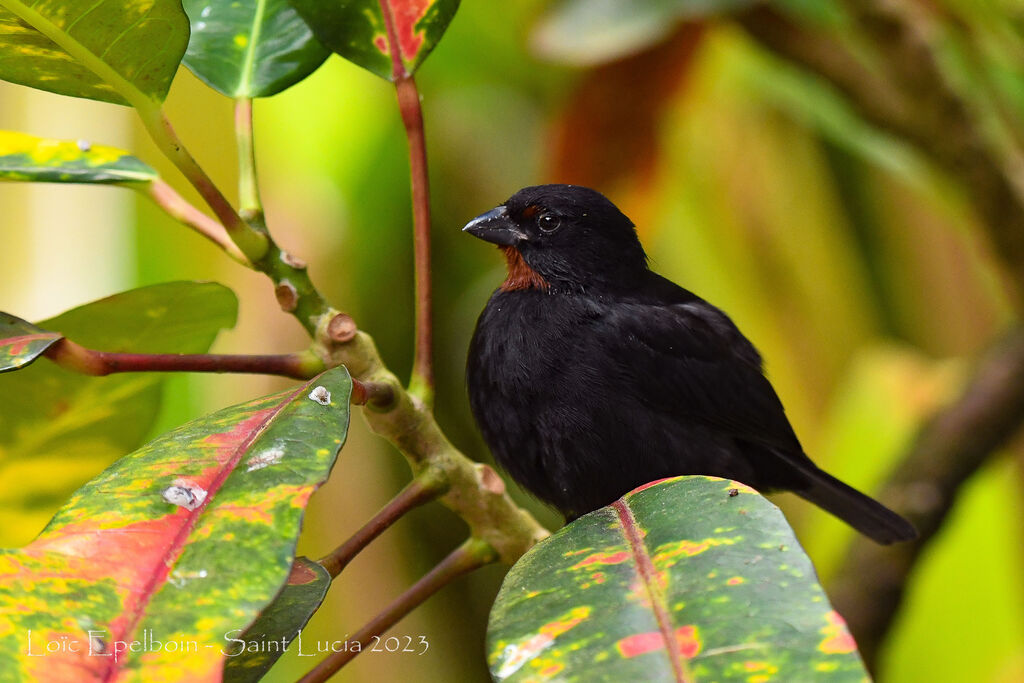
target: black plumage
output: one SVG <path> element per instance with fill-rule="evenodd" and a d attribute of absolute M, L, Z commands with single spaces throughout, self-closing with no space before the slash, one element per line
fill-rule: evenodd
<path fill-rule="evenodd" d="M 503 205 L 471 221 L 463 230 L 500 246 L 508 260 L 509 276 L 487 303 L 474 333 L 466 369 L 472 411 L 497 461 L 519 484 L 572 519 L 609 503 L 635 487 L 660 478 L 684 474 L 707 474 L 738 480 L 762 491 L 790 490 L 815 503 L 882 544 L 913 538 L 916 532 L 904 518 L 817 468 L 803 451 L 772 386 L 763 374 L 760 354 L 720 309 L 651 271 L 631 221 L 600 193 L 576 185 L 545 185 L 521 189 Z"/>

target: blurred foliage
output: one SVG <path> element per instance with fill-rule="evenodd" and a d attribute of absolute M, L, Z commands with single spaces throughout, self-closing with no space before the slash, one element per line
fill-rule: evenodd
<path fill-rule="evenodd" d="M 531 47 L 552 3 L 524 0 L 497 4 L 466 1 L 417 79 L 423 96 L 433 182 L 438 420 L 458 447 L 483 461 L 489 458 L 469 416 L 463 381 L 465 353 L 476 316 L 502 275 L 501 259 L 458 231 L 465 221 L 527 184 L 556 181 L 595 184 L 636 220 L 655 269 L 724 308 L 759 347 L 808 454 L 836 475 L 868 492 L 884 478 L 922 419 L 956 392 L 974 355 L 1012 319 L 1000 274 L 958 179 L 942 174 L 910 146 L 867 124 L 828 84 L 763 51 L 727 20 L 682 15 L 624 51 L 577 68 L 548 61 Z M 282 246 L 310 261 L 311 275 L 329 297 L 375 337 L 385 359 L 400 376 L 407 376 L 412 358 L 411 225 L 405 142 L 390 84 L 334 57 L 299 85 L 256 105 L 257 146 L 268 219 Z M 241 294 L 240 322 L 214 346 L 220 352 L 285 352 L 306 345 L 300 329 L 273 306 L 270 285 L 139 202 L 134 229 L 107 235 L 122 215 L 106 194 L 0 187 L 5 208 L 0 308 L 33 320 L 80 302 L 82 282 L 114 292 L 127 271 L 140 284 L 193 277 L 220 280 Z M 884 681 L 1016 681 L 1024 678 L 1024 533 L 1019 444 L 973 480 L 917 571 L 877 679 Z M 483 629 L 503 569 L 492 566 L 448 588 L 392 631 L 429 640 L 427 655 L 364 653 L 338 678 L 343 681 L 485 681 Z M 992 138 L 1009 148 L 1018 142 L 1023 105 L 1021 11 L 1015 2 L 943 0 L 935 4 L 951 27 L 944 66 L 985 116 Z M 437 505 L 404 518 L 345 571 L 304 634 L 305 643 L 344 638 L 463 539 L 462 523 Z M 356 420 L 333 477 L 312 503 L 300 552 L 317 558 L 345 538 L 401 487 L 408 474 L 404 463 Z M 223 188 L 235 186 L 230 103 L 181 69 L 166 104 L 179 133 Z M 68 140 L 95 135 L 97 122 L 115 109 L 2 86 L 0 127 Z M 281 379 L 174 377 L 156 431 L 204 413 L 287 385 Z M 825 513 L 779 498 L 827 586 L 850 534 Z M 95 230 L 95 245 L 55 270 L 46 258 L 15 258 L 84 229 Z M 138 129 L 133 140 L 102 139 L 131 150 L 173 183 L 177 175 Z M 55 309 L 24 310 L 25 288 L 51 288 L 65 298 Z M 267 680 L 292 681 L 314 658 L 285 656 Z M 32 111 L 60 108 L 69 118 L 49 131 Z M 517 498 L 554 527 L 557 517 L 520 493 Z M 842 32 L 842 21 L 822 9 L 814 19 Z M 789 2 L 804 13 L 820 3 Z"/>

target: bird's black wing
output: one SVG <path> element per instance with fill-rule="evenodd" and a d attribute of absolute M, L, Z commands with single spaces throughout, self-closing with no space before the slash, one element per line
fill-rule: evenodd
<path fill-rule="evenodd" d="M 677 418 L 680 422 L 695 421 L 753 447 L 747 461 L 755 465 L 757 488 L 781 488 L 790 490 L 829 511 L 882 544 L 915 538 L 917 532 L 910 523 L 884 506 L 817 468 L 802 450 L 775 391 L 763 373 L 759 354 L 723 312 L 688 292 L 661 280 L 641 296 L 603 308 L 602 324 L 593 326 L 604 350 L 612 355 L 620 374 L 614 379 L 624 398 L 644 405 L 644 409 Z"/>
<path fill-rule="evenodd" d="M 740 439 L 804 458 L 799 442 L 790 425 L 778 396 L 763 373 L 759 354 L 725 314 L 710 304 L 692 295 L 684 302 L 620 301 L 604 309 L 601 319 L 603 324 L 595 325 L 594 330 L 603 349 L 611 355 L 621 373 L 618 380 L 624 394 L 655 411 L 702 423 Z"/>

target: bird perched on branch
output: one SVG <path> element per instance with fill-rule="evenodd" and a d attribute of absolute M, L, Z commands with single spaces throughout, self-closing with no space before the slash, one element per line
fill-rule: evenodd
<path fill-rule="evenodd" d="M 684 474 L 713 475 L 737 480 L 763 491 L 794 491 L 882 544 L 912 539 L 917 533 L 904 518 L 816 467 L 804 453 L 774 389 L 763 373 L 760 354 L 721 310 L 650 270 L 632 222 L 598 191 L 568 184 L 525 187 L 498 207 L 470 221 L 462 230 L 500 247 L 507 261 L 508 277 L 490 299 L 478 321 L 469 352 L 467 378 L 472 411 L 498 463 L 527 490 L 560 510 L 569 520 L 610 503 L 636 487 L 657 479 Z"/>

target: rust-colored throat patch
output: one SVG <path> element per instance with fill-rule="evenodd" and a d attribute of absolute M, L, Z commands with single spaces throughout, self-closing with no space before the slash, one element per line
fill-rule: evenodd
<path fill-rule="evenodd" d="M 513 291 L 535 289 L 546 291 L 550 288 L 550 284 L 526 263 L 518 249 L 512 246 L 501 246 L 500 248 L 506 257 L 508 271 L 507 276 L 501 287 L 501 291 Z"/>

